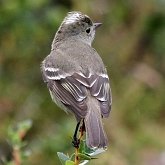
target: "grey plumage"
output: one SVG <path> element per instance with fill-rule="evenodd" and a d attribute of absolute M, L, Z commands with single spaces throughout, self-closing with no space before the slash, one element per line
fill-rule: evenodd
<path fill-rule="evenodd" d="M 108 75 L 101 58 L 100 57 L 94 48 L 92 48 L 90 44 L 93 40 L 94 34 L 90 34 L 86 40 L 86 35 L 85 29 L 91 27 L 91 31 L 93 30 L 95 34 L 94 25 L 88 16 L 84 15 L 81 13 L 77 12 L 78 14 L 72 17 L 75 19 L 67 18 L 75 12 L 71 12 L 64 20 L 58 31 L 52 44 L 52 50 L 50 54 L 46 57 L 42 63 L 41 68 L 42 73 L 44 81 L 46 82 L 50 92 L 53 100 L 64 110 L 72 112 L 76 116 L 77 121 L 84 120 L 87 134 L 87 146 L 92 147 L 103 148 L 107 146 L 107 137 L 103 129 L 102 121 L 102 117 L 108 117 L 111 107 L 111 94 Z M 72 34 L 68 35 L 69 29 L 73 28 Z M 74 33 L 75 29 L 74 27 L 79 29 Z M 65 21 L 68 21 L 65 28 Z M 81 27 L 83 21 L 83 28 Z"/>

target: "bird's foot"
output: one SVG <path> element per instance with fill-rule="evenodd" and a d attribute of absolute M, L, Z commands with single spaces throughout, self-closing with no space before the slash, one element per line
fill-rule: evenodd
<path fill-rule="evenodd" d="M 72 143 L 75 148 L 79 148 L 80 143 L 80 139 L 76 138 L 78 137 L 73 137 Z"/>

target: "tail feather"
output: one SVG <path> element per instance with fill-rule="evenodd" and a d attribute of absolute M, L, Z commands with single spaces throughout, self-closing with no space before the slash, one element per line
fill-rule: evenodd
<path fill-rule="evenodd" d="M 88 101 L 88 112 L 86 116 L 84 122 L 85 120 L 86 136 L 87 142 L 87 146 L 91 148 L 95 147 L 98 148 L 105 148 L 107 145 L 107 141 L 108 143 L 107 137 L 104 131 L 103 127 L 101 114 L 100 107 L 98 103 L 98 101 L 93 98 Z"/>

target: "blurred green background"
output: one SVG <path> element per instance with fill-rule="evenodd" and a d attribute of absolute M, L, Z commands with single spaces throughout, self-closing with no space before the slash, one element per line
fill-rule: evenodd
<path fill-rule="evenodd" d="M 102 27 L 97 31 L 96 38 L 93 45 L 101 56 L 107 68 L 111 81 L 111 85 L 113 96 L 113 104 L 111 113 L 109 118 L 104 120 L 105 129 L 108 135 L 110 144 L 107 152 L 99 155 L 99 159 L 92 161 L 91 164 L 106 165 L 165 165 L 165 61 L 165 0 L 78 0 L 1 0 L 0 3 L 0 141 L 7 139 L 7 130 L 10 125 L 14 125 L 18 122 L 29 118 L 33 120 L 33 126 L 25 138 L 28 142 L 26 149 L 31 151 L 32 155 L 26 161 L 26 165 L 56 165 L 60 164 L 56 154 L 57 150 L 66 153 L 72 153 L 73 149 L 71 145 L 71 137 L 74 131 L 76 121 L 72 115 L 67 115 L 56 106 L 52 101 L 45 84 L 43 83 L 40 71 L 40 64 L 44 57 L 49 54 L 52 40 L 57 29 L 68 11 L 77 10 L 85 13 L 91 17 L 94 21 L 103 22 Z"/>

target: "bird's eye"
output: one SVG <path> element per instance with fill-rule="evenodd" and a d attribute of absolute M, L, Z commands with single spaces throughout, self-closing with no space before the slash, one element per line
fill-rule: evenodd
<path fill-rule="evenodd" d="M 87 28 L 86 30 L 86 34 L 87 32 L 89 35 L 90 31 L 90 28 Z"/>

